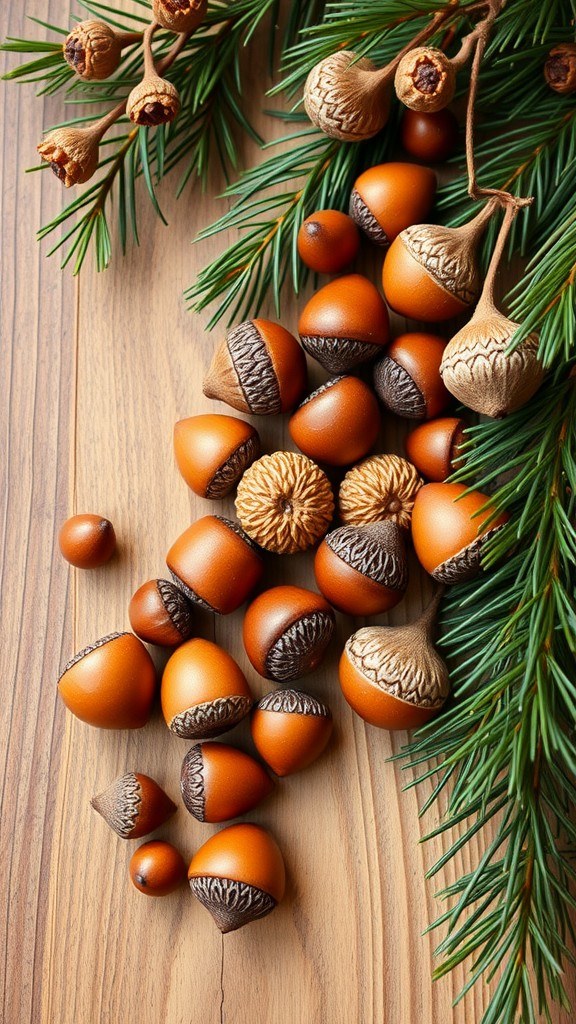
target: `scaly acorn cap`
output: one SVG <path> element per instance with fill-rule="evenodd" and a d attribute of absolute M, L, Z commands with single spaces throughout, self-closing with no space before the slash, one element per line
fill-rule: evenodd
<path fill-rule="evenodd" d="M 52 171 L 67 188 L 88 181 L 97 170 L 99 158 L 98 153 L 101 134 L 93 125 L 87 127 L 63 127 L 52 130 L 36 148 L 42 159 L 49 163 Z"/>
<path fill-rule="evenodd" d="M 159 785 L 150 777 L 141 773 L 130 772 L 116 780 L 102 793 L 92 798 L 91 805 L 104 819 L 107 823 L 120 838 L 127 839 L 139 838 L 151 832 L 162 825 L 176 810 L 176 806 Z"/>
<path fill-rule="evenodd" d="M 173 121 L 179 113 L 180 107 L 180 100 L 178 92 L 173 84 L 155 74 L 146 74 L 143 79 L 130 93 L 127 100 L 126 110 L 131 121 L 135 124 L 147 127 L 153 127 Z"/>
<path fill-rule="evenodd" d="M 390 76 L 383 77 L 371 60 L 346 50 L 340 50 L 319 62 L 310 72 L 304 87 L 304 106 L 310 120 L 328 136 L 342 141 L 357 142 L 373 137 L 382 129 L 388 120 L 391 104 Z"/>

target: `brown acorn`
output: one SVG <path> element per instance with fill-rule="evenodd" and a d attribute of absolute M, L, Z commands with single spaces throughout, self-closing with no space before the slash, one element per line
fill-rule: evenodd
<path fill-rule="evenodd" d="M 176 806 L 159 785 L 150 777 L 141 773 L 130 772 L 115 780 L 103 793 L 92 798 L 91 805 L 121 839 L 135 839 L 146 835 L 162 825 L 177 810 Z"/>
<path fill-rule="evenodd" d="M 402 230 L 415 223 L 421 223 L 430 213 L 436 190 L 436 176 L 431 169 L 411 163 L 389 162 L 368 168 L 355 181 L 350 198 L 350 215 L 368 238 L 377 245 L 388 246 Z"/>
<path fill-rule="evenodd" d="M 152 0 L 152 11 L 154 19 L 161 26 L 166 29 L 179 34 L 184 33 L 192 33 L 201 23 L 206 15 L 207 7 L 207 0 Z"/>
<path fill-rule="evenodd" d="M 132 596 L 129 606 L 129 616 L 131 625 L 136 635 L 146 642 L 160 646 L 176 646 L 191 636 L 192 628 L 191 606 L 181 590 L 168 580 L 162 579 L 154 579 L 143 584 Z"/>
<path fill-rule="evenodd" d="M 420 473 L 429 481 L 442 482 L 461 465 L 461 448 L 465 440 L 464 432 L 468 424 L 462 419 L 455 417 L 444 417 L 419 424 L 405 438 L 405 447 L 408 458 Z"/>
<path fill-rule="evenodd" d="M 162 712 L 168 728 L 178 736 L 191 739 L 207 739 L 221 734 L 229 730 L 248 714 L 253 703 L 253 698 L 245 676 L 236 662 L 225 650 L 213 642 L 200 638 L 193 638 L 176 649 L 167 662 L 162 676 L 161 693 Z"/>
<path fill-rule="evenodd" d="M 148 896 L 157 897 L 166 896 L 173 892 L 186 880 L 187 874 L 186 865 L 179 851 L 167 841 L 154 840 L 143 844 L 132 855 L 129 866 L 129 875 L 134 886 L 142 893 Z"/>
<path fill-rule="evenodd" d="M 396 94 L 401 103 L 410 109 L 418 111 L 435 112 L 445 107 L 453 99 L 456 83 L 456 73 L 452 63 L 442 50 L 427 46 L 420 46 L 412 49 L 404 55 L 397 67 L 394 82 Z"/>
<path fill-rule="evenodd" d="M 149 721 L 156 689 L 156 672 L 154 664 L 147 649 L 141 641 L 131 633 L 123 632 L 108 635 L 99 639 L 75 655 L 65 667 L 58 682 L 58 692 L 65 705 L 78 719 L 96 727 L 114 729 L 133 729 L 142 727 Z"/>
<path fill-rule="evenodd" d="M 258 595 L 248 607 L 243 624 L 243 637 L 245 649 L 253 666 L 260 675 L 280 683 L 287 683 L 312 671 L 320 664 L 334 632 L 335 620 L 333 610 L 320 595 L 304 588 L 285 585 L 271 588 Z"/>
<path fill-rule="evenodd" d="M 288 426 L 293 440 L 301 451 L 315 461 L 338 466 L 349 465 L 364 457 L 376 442 L 380 427 L 380 415 L 378 403 L 372 390 L 366 383 L 354 376 L 346 375 L 330 379 L 305 398 L 290 418 Z"/>
<path fill-rule="evenodd" d="M 544 77 L 547 84 L 552 90 L 560 94 L 568 94 L 576 91 L 576 44 L 572 42 L 564 42 L 553 47 L 550 51 L 544 65 Z"/>
<path fill-rule="evenodd" d="M 182 419 L 174 426 L 174 450 L 179 471 L 190 488 L 201 497 L 216 500 L 223 498 L 233 489 L 245 470 L 260 453 L 260 441 L 258 433 L 253 426 L 236 417 L 214 414 L 205 414 Z"/>
<path fill-rule="evenodd" d="M 63 55 L 66 62 L 82 81 L 95 81 L 104 80 L 113 74 L 119 66 L 123 47 L 141 39 L 141 33 L 118 32 L 110 24 L 90 18 L 77 24 L 65 39 L 63 46 Z"/>
<path fill-rule="evenodd" d="M 361 616 L 374 615 L 387 611 L 399 603 L 404 595 L 408 581 L 407 563 L 402 531 L 396 522 L 387 520 L 362 526 L 351 525 L 341 527 L 329 533 L 319 547 L 315 557 L 314 568 L 317 585 L 325 597 L 336 609 L 347 614 Z"/>
<path fill-rule="evenodd" d="M 331 736 L 333 727 L 332 714 L 328 706 L 306 693 L 291 688 L 266 694 L 258 703 L 252 712 L 251 725 L 252 737 L 259 754 L 274 772 L 281 777 L 300 771 L 307 767 L 322 754 Z"/>
<path fill-rule="evenodd" d="M 365 277 L 359 274 L 352 274 L 343 276 L 327 284 L 314 294 L 301 312 L 298 328 L 303 347 L 331 373 L 340 374 L 378 355 L 389 338 L 389 319 L 386 306 L 375 286 Z"/>
<path fill-rule="evenodd" d="M 412 332 L 398 336 L 388 347 L 383 357 L 375 364 L 373 372 L 374 387 L 378 396 L 387 409 L 399 416 L 419 420 L 432 418 L 440 414 L 452 400 L 440 374 L 440 366 L 446 345 L 446 340 L 435 335 L 416 332 Z"/>
<path fill-rule="evenodd" d="M 310 72 L 304 87 L 304 106 L 310 120 L 327 135 L 340 141 L 357 142 L 373 137 L 385 126 L 390 114 L 392 73 L 387 69 L 378 70 L 371 60 L 346 50 L 340 50 L 319 62 Z"/>
<path fill-rule="evenodd" d="M 205 822 L 222 822 L 243 815 L 255 807 L 273 791 L 274 783 L 261 764 L 249 755 L 232 746 L 217 742 L 197 743 L 190 748 L 183 760 L 181 771 L 181 789 L 183 801 L 187 809 L 197 820 Z"/>

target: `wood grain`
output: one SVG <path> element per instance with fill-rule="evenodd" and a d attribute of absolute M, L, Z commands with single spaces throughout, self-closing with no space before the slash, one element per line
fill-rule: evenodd
<path fill-rule="evenodd" d="M 212 510 L 231 515 L 231 500 L 210 504 L 190 494 L 175 469 L 171 443 L 173 423 L 181 417 L 220 407 L 201 396 L 201 379 L 218 339 L 183 308 L 182 290 L 226 239 L 191 247 L 191 238 L 221 210 L 216 200 L 192 188 L 176 204 L 171 181 L 159 190 L 169 229 L 159 224 L 141 192 L 141 246 L 100 276 L 88 260 L 78 285 L 36 246 L 34 231 L 61 207 L 63 191 L 49 173 L 24 179 L 21 168 L 32 164 L 42 125 L 62 116 L 59 98 L 35 102 L 30 86 L 3 85 L 2 232 L 2 449 L 1 676 L 4 688 L 0 723 L 4 764 L 0 834 L 3 929 L 3 1023 L 8 1024 L 159 1024 L 265 1021 L 270 1024 L 476 1024 L 488 1003 L 489 988 L 478 986 L 453 1010 L 452 1001 L 466 979 L 463 971 L 432 985 L 433 938 L 422 933 L 439 909 L 432 894 L 481 854 L 479 841 L 431 884 L 423 873 L 441 853 L 442 842 L 418 843 L 437 821 L 438 810 L 419 820 L 423 792 L 403 789 L 406 777 L 389 759 L 407 739 L 365 726 L 350 710 L 339 693 L 336 669 L 339 651 L 355 624 L 341 615 L 331 657 L 305 685 L 334 709 L 335 739 L 325 757 L 303 774 L 279 781 L 276 792 L 250 819 L 270 827 L 285 853 L 289 882 L 285 900 L 269 918 L 224 938 L 186 889 L 162 900 L 146 899 L 130 885 L 126 866 L 135 844 L 121 842 L 90 808 L 89 798 L 126 770 L 139 770 L 154 776 L 176 800 L 181 759 L 190 744 L 169 734 L 159 713 L 138 733 L 101 732 L 76 721 L 56 700 L 55 684 L 61 667 L 75 651 L 107 632 L 128 627 L 129 596 L 145 579 L 164 574 L 166 548 L 192 520 Z M 114 521 L 120 550 L 109 566 L 87 574 L 69 569 L 57 553 L 57 529 L 68 513 L 97 510 Z M 269 688 L 249 667 L 241 642 L 242 612 L 217 620 L 199 612 L 196 632 L 220 643 L 238 659 L 259 697 Z M 189 858 L 215 828 L 195 822 L 182 807 L 162 831 Z M 310 557 L 269 558 L 265 582 L 313 583 Z M 389 621 L 404 622 L 416 614 L 431 590 L 414 565 L 409 595 Z M 291 447 L 284 418 L 258 421 L 265 451 Z M 67 23 L 67 2 L 31 0 L 26 12 L 57 24 Z M 31 31 L 20 8 L 10 5 L 6 33 L 17 37 Z M 382 436 L 387 450 L 400 450 L 401 425 L 389 422 Z M 294 330 L 299 303 L 287 298 L 283 322 Z M 247 726 L 242 725 L 230 738 L 250 750 Z M 254 97 L 264 73 L 251 69 Z M 274 122 L 261 122 L 266 137 L 280 130 Z M 557 1012 L 554 1024 L 569 1020 Z"/>

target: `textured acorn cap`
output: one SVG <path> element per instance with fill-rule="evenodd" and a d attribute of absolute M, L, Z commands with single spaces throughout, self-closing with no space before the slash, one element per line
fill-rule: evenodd
<path fill-rule="evenodd" d="M 379 84 L 376 78 L 377 70 L 372 61 L 365 57 L 360 57 L 352 51 L 340 50 L 317 63 L 309 74 L 304 87 L 304 106 L 310 120 L 329 137 L 348 142 L 358 142 L 372 137 L 382 129 L 388 120 L 391 104 L 391 91 L 386 83 Z"/>
<path fill-rule="evenodd" d="M 348 471 L 341 484 L 339 494 L 339 511 L 343 522 L 358 525 L 366 525 L 387 519 L 393 520 L 406 529 L 409 526 L 415 497 L 423 482 L 412 464 L 399 456 L 389 454 L 374 456 L 367 458 Z"/>
<path fill-rule="evenodd" d="M 176 806 L 159 785 L 150 777 L 141 773 L 129 772 L 116 780 L 102 793 L 92 798 L 91 805 L 104 819 L 120 838 L 127 839 L 139 838 L 161 826 L 177 810 Z"/>
<path fill-rule="evenodd" d="M 407 588 L 408 574 L 405 550 L 401 529 L 395 521 L 386 520 L 361 526 L 351 525 L 340 527 L 326 536 L 326 543 L 336 555 L 357 571 L 375 582 L 394 590 L 403 592 Z"/>

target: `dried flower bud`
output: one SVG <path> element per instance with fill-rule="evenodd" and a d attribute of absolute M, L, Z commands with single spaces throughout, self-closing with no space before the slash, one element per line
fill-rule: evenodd
<path fill-rule="evenodd" d="M 95 20 L 87 20 L 78 24 L 68 35 L 63 45 L 64 59 L 80 78 L 85 81 L 104 80 L 114 73 L 119 65 L 121 57 L 121 40 L 111 25 Z"/>
<path fill-rule="evenodd" d="M 205 17 L 207 8 L 207 0 L 152 0 L 152 10 L 154 19 L 161 27 L 177 33 L 190 33 L 198 27 Z"/>
<path fill-rule="evenodd" d="M 170 82 L 155 75 L 148 74 L 143 79 L 129 94 L 127 102 L 127 112 L 131 121 L 140 126 L 153 127 L 173 121 L 179 113 L 180 107 L 180 98 L 177 90 Z"/>
<path fill-rule="evenodd" d="M 544 79 L 551 89 L 560 94 L 566 94 L 576 91 L 576 43 L 568 42 L 557 45 L 550 50 L 544 66 Z"/>
<path fill-rule="evenodd" d="M 93 125 L 89 127 L 65 127 L 53 129 L 37 147 L 41 158 L 49 163 L 53 172 L 67 188 L 76 184 L 82 184 L 90 179 L 98 167 L 98 147 L 101 133 Z"/>
<path fill-rule="evenodd" d="M 456 76 L 454 68 L 442 50 L 431 47 L 423 46 L 413 48 L 403 57 L 398 66 L 395 77 L 395 88 L 398 99 L 408 108 L 416 111 L 435 112 L 445 107 L 454 96 Z"/>

